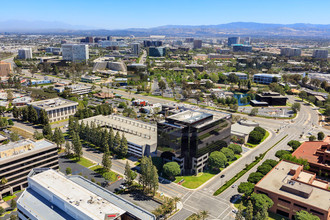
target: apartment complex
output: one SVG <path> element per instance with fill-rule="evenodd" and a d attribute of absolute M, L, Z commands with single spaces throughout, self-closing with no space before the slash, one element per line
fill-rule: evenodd
<path fill-rule="evenodd" d="M 317 216 L 322 220 L 330 220 L 330 196 L 329 183 L 325 181 L 316 178 L 316 174 L 308 171 L 303 170 L 303 165 L 301 165 L 286 161 L 282 161 L 276 166 L 264 177 L 255 185 L 254 192 L 265 194 L 275 203 L 270 209 L 270 211 L 281 215 L 290 219 L 293 219 L 296 212 L 303 210 L 307 211 Z"/>
<path fill-rule="evenodd" d="M 322 141 L 307 141 L 303 143 L 300 147 L 296 149 L 292 155 L 297 157 L 298 158 L 306 159 L 308 162 L 310 166 L 310 170 L 319 174 L 320 173 L 325 174 L 326 172 L 329 176 L 330 174 L 330 137 L 328 136 Z"/>
<path fill-rule="evenodd" d="M 6 62 L 0 61 L 0 77 L 4 76 L 8 76 L 10 74 L 12 69 L 11 68 L 11 64 Z"/>
<path fill-rule="evenodd" d="M 36 169 L 31 171 L 28 178 L 28 187 L 17 201 L 18 215 L 19 219 L 26 220 L 28 219 L 33 220 L 45 219 L 50 220 L 69 220 L 73 219 L 96 220 L 109 220 L 113 219 L 132 220 L 156 220 L 156 217 L 151 213 L 132 203 L 92 182 L 80 176 L 65 176 L 51 169 Z"/>
<path fill-rule="evenodd" d="M 229 37 L 228 40 L 228 47 L 232 46 L 234 44 L 239 44 L 240 42 L 240 37 Z"/>
<path fill-rule="evenodd" d="M 30 105 L 37 110 L 38 114 L 42 109 L 45 110 L 48 116 L 50 122 L 60 121 L 61 120 L 68 119 L 69 117 L 70 116 L 75 114 L 77 109 L 78 103 L 74 101 L 68 100 L 61 98 L 55 98 L 53 99 L 43 100 L 30 103 L 27 105 Z"/>
<path fill-rule="evenodd" d="M 135 156 L 140 157 L 146 155 L 150 155 L 155 153 L 157 145 L 157 127 L 154 125 L 135 120 L 127 117 L 112 114 L 107 116 L 100 115 L 80 120 L 79 123 L 84 122 L 84 124 L 89 124 L 93 123 L 97 126 L 108 128 L 112 127 L 115 132 L 119 131 L 120 135 L 124 134 L 128 144 L 128 153 Z"/>
<path fill-rule="evenodd" d="M 12 194 L 16 191 L 21 190 L 27 186 L 27 175 L 33 168 L 46 167 L 58 169 L 58 157 L 57 146 L 53 143 L 47 140 L 34 141 L 27 139 L 15 142 L 11 142 L 5 145 L 2 145 L 0 149 L 0 179 L 5 178 L 8 182 L 4 185 L 0 185 L 0 200 L 5 196 Z"/>
<path fill-rule="evenodd" d="M 311 57 L 318 59 L 327 59 L 328 57 L 328 50 L 314 50 L 313 52 L 313 56 Z"/>
<path fill-rule="evenodd" d="M 165 120 L 157 123 L 157 153 L 166 160 L 179 162 L 182 172 L 189 173 L 197 173 L 202 172 L 207 162 L 209 154 L 214 151 L 219 150 L 223 147 L 227 146 L 230 140 L 231 127 L 231 123 L 229 120 L 232 116 L 226 113 L 216 116 L 208 113 L 188 110 L 166 117 Z"/>
<path fill-rule="evenodd" d="M 71 61 L 76 62 L 83 61 L 87 61 L 89 58 L 89 47 L 88 45 L 80 44 L 63 44 L 62 47 L 62 54 L 63 60 Z"/>
<path fill-rule="evenodd" d="M 30 48 L 21 48 L 23 49 L 19 49 L 18 52 L 18 58 L 21 59 L 32 59 L 33 55 L 32 57 L 32 49 Z"/>
<path fill-rule="evenodd" d="M 152 57 L 161 57 L 166 55 L 166 48 L 164 47 L 149 47 L 149 56 Z"/>
<path fill-rule="evenodd" d="M 283 56 L 293 57 L 294 56 L 301 56 L 301 49 L 293 48 L 281 48 L 281 50 L 280 54 Z"/>
<path fill-rule="evenodd" d="M 254 74 L 253 79 L 254 82 L 256 83 L 265 84 L 269 84 L 275 82 L 279 82 L 281 80 L 281 76 L 276 74 L 269 74 L 257 73 L 259 74 Z"/>

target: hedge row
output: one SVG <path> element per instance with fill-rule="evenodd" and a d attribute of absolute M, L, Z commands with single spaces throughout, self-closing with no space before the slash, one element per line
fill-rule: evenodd
<path fill-rule="evenodd" d="M 220 194 L 228 188 L 235 182 L 250 170 L 263 159 L 266 154 L 274 147 L 284 139 L 289 135 L 287 135 L 285 136 L 277 142 L 270 148 L 265 152 L 258 157 L 251 163 L 247 166 L 241 171 L 228 181 L 216 191 L 213 195 L 216 196 Z"/>

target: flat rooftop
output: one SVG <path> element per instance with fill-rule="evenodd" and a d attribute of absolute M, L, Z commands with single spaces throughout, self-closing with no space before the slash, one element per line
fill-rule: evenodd
<path fill-rule="evenodd" d="M 171 119 L 187 123 L 193 123 L 204 119 L 213 115 L 208 113 L 196 111 L 187 110 L 173 115 L 172 116 L 168 116 L 167 119 Z"/>
<path fill-rule="evenodd" d="M 84 122 L 84 124 L 88 124 L 90 125 L 93 121 L 96 125 L 100 125 L 102 127 L 111 127 L 115 130 L 119 130 L 120 134 L 124 132 L 125 138 L 126 136 L 127 141 L 138 145 L 153 145 L 157 143 L 157 126 L 147 123 L 126 117 L 116 115 L 112 114 L 107 116 L 100 115 L 80 120 L 79 123 Z"/>
<path fill-rule="evenodd" d="M 0 162 L 6 159 L 12 158 L 38 150 L 49 147 L 55 144 L 47 140 L 43 139 L 38 141 L 34 141 L 29 139 L 23 139 L 25 140 L 20 140 L 16 142 L 11 142 L 7 144 L 3 145 L 0 145 Z"/>
<path fill-rule="evenodd" d="M 52 98 L 54 99 L 50 99 L 38 101 L 30 103 L 33 107 L 46 110 L 55 109 L 65 107 L 73 106 L 78 104 L 77 102 L 61 98 Z"/>
<path fill-rule="evenodd" d="M 124 210 L 116 206 L 108 201 L 85 188 L 71 181 L 71 180 L 51 169 L 42 172 L 29 178 L 36 182 L 47 191 L 64 201 L 66 205 L 72 206 L 76 209 L 88 216 L 92 219 L 96 219 L 103 220 L 106 214 L 117 213 L 121 215 L 126 212 Z M 36 212 L 36 210 L 33 211 Z"/>
<path fill-rule="evenodd" d="M 317 150 L 318 149 L 322 146 L 324 145 L 328 145 L 328 143 L 323 141 L 307 141 L 303 143 L 302 143 L 300 147 L 299 147 L 294 151 L 292 155 L 298 157 L 296 158 L 301 158 L 305 159 L 310 163 L 318 164 L 319 165 L 323 165 L 318 155 L 315 154 Z M 328 138 L 327 136 L 325 140 Z"/>
<path fill-rule="evenodd" d="M 323 210 L 328 211 L 330 207 L 330 191 L 325 189 L 321 189 L 317 187 L 303 183 L 298 182 L 292 179 L 293 175 L 290 175 L 290 169 L 296 170 L 297 164 L 285 161 L 281 161 L 278 165 L 271 170 L 263 179 L 259 181 L 256 185 L 258 187 L 289 198 L 293 200 L 317 207 Z M 302 192 L 306 194 L 310 194 L 309 197 L 305 197 L 301 196 L 296 193 L 288 192 L 287 190 L 283 190 L 284 187 L 290 188 L 294 190 Z M 306 179 L 306 176 L 302 177 Z"/>

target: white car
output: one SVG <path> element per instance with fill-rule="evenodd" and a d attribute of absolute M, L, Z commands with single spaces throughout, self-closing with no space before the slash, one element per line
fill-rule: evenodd
<path fill-rule="evenodd" d="M 127 187 L 123 185 L 120 185 L 121 190 L 122 189 L 126 189 Z"/>

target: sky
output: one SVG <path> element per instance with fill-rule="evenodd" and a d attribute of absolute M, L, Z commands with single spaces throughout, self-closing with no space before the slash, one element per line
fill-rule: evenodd
<path fill-rule="evenodd" d="M 0 17 L 0 21 L 15 20 L 40 21 L 55 21 L 62 22 L 73 25 L 82 25 L 90 27 L 110 29 L 141 28 L 155 27 L 165 25 L 200 25 L 221 24 L 233 22 L 249 22 L 272 23 L 284 24 L 301 23 L 324 24 L 330 24 L 330 0 L 15 0 L 14 2 L 10 1 L 1 1 L 1 7 L 6 10 L 1 10 Z"/>

